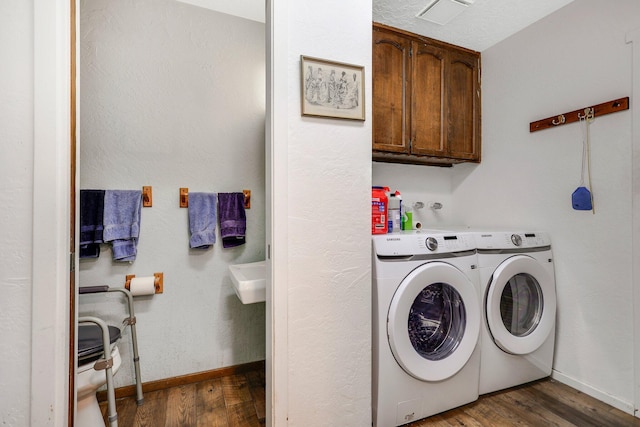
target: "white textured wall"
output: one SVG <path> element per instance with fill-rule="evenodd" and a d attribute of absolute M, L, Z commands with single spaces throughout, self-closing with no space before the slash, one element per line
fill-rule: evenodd
<path fill-rule="evenodd" d="M 164 271 L 164 294 L 136 299 L 137 326 L 143 381 L 149 381 L 265 359 L 265 304 L 242 305 L 233 290 L 227 265 L 264 259 L 265 229 L 264 167 L 265 59 L 264 24 L 168 0 L 88 0 L 81 2 L 81 134 L 81 188 L 140 189 L 144 184 L 153 186 L 153 208 L 143 208 L 138 256 L 133 264 L 113 263 L 108 245 L 103 245 L 99 260 L 80 260 L 80 286 L 103 284 L 123 286 L 126 274 L 144 276 Z M 188 211 L 178 205 L 179 187 L 188 187 L 190 191 L 229 192 L 251 189 L 253 206 L 247 212 L 247 244 L 233 249 L 222 249 L 218 226 L 218 241 L 211 250 L 189 250 Z M 126 364 L 116 379 L 116 385 L 132 384 L 129 337 L 120 346 Z M 80 313 L 86 312 L 86 302 L 91 300 L 81 296 Z M 123 308 L 116 302 L 110 310 L 116 312 Z M 114 318 L 120 321 L 121 311 Z"/>
<path fill-rule="evenodd" d="M 571 194 L 580 182 L 582 143 L 581 127 L 578 123 L 533 133 L 528 132 L 529 122 L 629 95 L 631 91 L 631 46 L 625 43 L 625 33 L 640 26 L 640 3 L 632 0 L 617 1 L 615 7 L 595 0 L 580 0 L 483 53 L 483 161 L 481 166 L 460 168 L 454 182 L 458 217 L 464 222 L 480 225 L 498 224 L 547 230 L 552 237 L 557 279 L 558 317 L 554 368 L 559 378 L 630 411 L 633 400 L 633 317 L 631 271 L 631 115 L 628 110 L 595 119 L 591 127 L 592 175 L 596 214 L 571 209 Z"/>
<path fill-rule="evenodd" d="M 288 51 L 289 136 L 288 175 L 289 188 L 288 247 L 288 425 L 300 427 L 312 426 L 371 426 L 371 295 L 370 252 L 371 118 L 371 2 L 363 0 L 346 2 L 338 0 L 316 1 L 288 1 L 289 46 Z M 366 122 L 319 118 L 301 118 L 300 113 L 300 54 L 365 66 Z"/>
<path fill-rule="evenodd" d="M 558 323 L 554 369 L 558 378 L 627 411 L 631 411 L 633 400 L 633 320 L 631 262 L 631 161 L 632 147 L 630 110 L 597 118 L 592 125 L 592 174 L 596 213 L 574 211 L 571 206 L 571 194 L 580 182 L 581 152 L 581 129 L 577 123 L 529 134 L 529 122 L 622 97 L 631 95 L 632 49 L 625 41 L 625 33 L 640 27 L 640 3 L 632 0 L 617 1 L 614 6 L 593 0 L 583 0 L 575 2 L 482 53 L 483 141 L 482 163 L 455 165 L 452 170 L 432 168 L 433 179 L 424 179 L 425 173 L 393 165 L 374 166 L 374 183 L 414 191 L 418 182 L 425 199 L 450 195 L 452 210 L 443 209 L 443 223 L 547 230 L 552 237 L 557 279 Z"/>
<path fill-rule="evenodd" d="M 33 11 L 31 3 L 20 0 L 0 2 L 0 57 L 3 65 L 0 69 L 0 142 L 0 227 L 1 240 L 0 249 L 0 334 L 4 343 L 0 348 L 0 376 L 2 384 L 0 388 L 0 425 L 25 426 L 29 424 L 30 369 L 31 365 L 31 289 L 32 281 L 31 266 L 32 254 L 33 126 Z"/>
<path fill-rule="evenodd" d="M 452 176 L 453 172 L 451 168 L 436 167 L 419 165 L 411 165 L 377 162 L 373 162 L 373 186 L 388 186 L 391 192 L 400 191 L 403 204 L 413 209 L 413 220 L 415 226 L 419 222 L 423 228 L 436 228 L 451 225 L 451 220 L 454 210 L 454 201 L 452 195 Z M 429 204 L 439 202 L 443 208 L 436 210 L 430 209 Z M 416 202 L 422 202 L 425 207 L 418 209 L 413 208 Z"/>

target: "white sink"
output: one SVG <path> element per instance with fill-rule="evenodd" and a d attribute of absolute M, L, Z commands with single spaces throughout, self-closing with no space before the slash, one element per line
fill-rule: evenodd
<path fill-rule="evenodd" d="M 266 265 L 265 261 L 256 262 L 243 264 L 229 265 L 229 268 L 235 292 L 243 304 L 249 304 L 259 302 L 265 302 L 266 298 Z"/>

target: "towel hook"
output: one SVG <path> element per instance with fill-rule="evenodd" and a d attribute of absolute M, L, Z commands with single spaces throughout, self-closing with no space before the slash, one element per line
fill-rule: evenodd
<path fill-rule="evenodd" d="M 188 188 L 180 188 L 179 190 L 180 194 L 179 205 L 182 208 L 187 208 L 189 204 L 189 193 Z"/>
<path fill-rule="evenodd" d="M 556 119 L 552 120 L 552 124 L 556 126 L 563 124 L 567 121 L 566 120 L 565 115 L 561 114 L 557 116 L 557 122 Z"/>
<path fill-rule="evenodd" d="M 251 190 L 244 189 L 242 192 L 244 196 L 244 208 L 246 209 L 250 209 L 251 205 Z"/>
<path fill-rule="evenodd" d="M 150 186 L 144 186 L 142 187 L 143 207 L 152 207 L 152 187 Z"/>
<path fill-rule="evenodd" d="M 579 120 L 584 120 L 593 121 L 595 116 L 595 109 L 590 107 L 588 107 L 584 109 L 584 115 L 581 115 L 578 111 L 578 116 Z"/>

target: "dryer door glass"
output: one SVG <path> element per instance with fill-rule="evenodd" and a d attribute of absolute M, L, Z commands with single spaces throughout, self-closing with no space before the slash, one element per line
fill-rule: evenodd
<path fill-rule="evenodd" d="M 409 310 L 408 327 L 409 339 L 414 349 L 425 359 L 435 361 L 446 358 L 456 350 L 464 335 L 466 323 L 466 314 L 464 304 L 460 295 L 452 286 L 444 283 L 434 283 L 426 287 L 418 294 Z"/>
<path fill-rule="evenodd" d="M 518 337 L 523 337 L 529 335 L 538 325 L 542 316 L 542 309 L 544 304 L 542 290 L 536 279 L 530 275 L 525 273 L 521 273 L 514 276 L 508 281 L 503 290 L 500 302 L 500 311 L 503 324 L 510 333 Z"/>
<path fill-rule="evenodd" d="M 516 255 L 505 260 L 496 268 L 491 277 L 486 293 L 484 307 L 488 329 L 493 340 L 497 346 L 507 353 L 519 355 L 529 354 L 543 345 L 553 332 L 555 327 L 556 302 L 555 293 L 555 281 L 549 266 L 527 255 Z"/>
<path fill-rule="evenodd" d="M 387 320 L 387 336 L 390 348 L 397 363 L 409 374 L 422 381 L 441 381 L 451 377 L 461 370 L 473 356 L 478 342 L 481 322 L 480 303 L 477 286 L 458 268 L 443 262 L 429 262 L 411 271 L 402 281 L 390 302 Z"/>

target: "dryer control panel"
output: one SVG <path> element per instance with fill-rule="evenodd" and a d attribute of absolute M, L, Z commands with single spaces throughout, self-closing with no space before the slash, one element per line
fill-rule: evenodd
<path fill-rule="evenodd" d="M 515 249 L 538 248 L 548 247 L 552 244 L 547 234 L 542 232 L 475 232 L 476 247 L 480 250 L 503 249 Z"/>
<path fill-rule="evenodd" d="M 426 254 L 443 254 L 469 251 L 475 250 L 475 243 L 472 235 L 468 233 L 425 232 L 415 233 L 417 232 L 410 233 L 379 235 L 373 236 L 373 245 L 376 254 L 382 256 L 406 256 Z"/>

